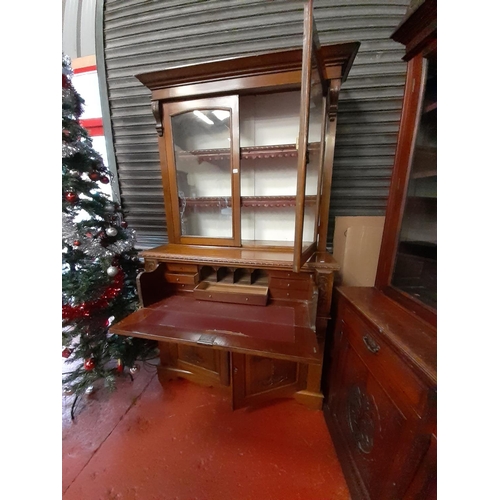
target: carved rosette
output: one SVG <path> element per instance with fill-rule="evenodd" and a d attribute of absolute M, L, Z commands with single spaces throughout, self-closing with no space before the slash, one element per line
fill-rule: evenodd
<path fill-rule="evenodd" d="M 379 418 L 378 410 L 372 396 L 368 395 L 364 389 L 358 385 L 354 385 L 349 390 L 347 404 L 347 420 L 358 449 L 363 453 L 368 454 L 372 451 L 374 442 L 374 437 L 376 429 L 380 419 Z"/>
<path fill-rule="evenodd" d="M 158 265 L 158 261 L 154 260 L 147 259 L 146 261 L 145 259 L 145 267 L 144 265 L 145 272 L 152 272 L 156 270 L 159 264 Z"/>

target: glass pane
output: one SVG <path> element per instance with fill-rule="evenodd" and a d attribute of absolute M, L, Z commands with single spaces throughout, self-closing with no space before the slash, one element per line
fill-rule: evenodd
<path fill-rule="evenodd" d="M 435 60 L 427 62 L 427 74 L 416 139 L 412 160 L 408 187 L 392 281 L 392 285 L 415 297 L 425 304 L 437 309 L 437 68 Z"/>
<path fill-rule="evenodd" d="M 175 151 L 178 196 L 181 224 L 181 235 L 217 238 L 231 238 L 233 230 L 232 220 L 231 175 L 231 158 L 230 111 L 219 109 L 200 109 L 172 116 L 172 129 Z"/>
<path fill-rule="evenodd" d="M 288 246 L 293 244 L 295 227 L 295 204 L 297 184 L 297 153 L 296 144 L 299 128 L 300 106 L 300 91 L 289 91 L 277 93 L 240 96 L 241 195 L 241 235 L 245 245 L 253 241 L 257 244 Z"/>
<path fill-rule="evenodd" d="M 317 232 L 316 215 L 319 210 L 319 203 L 318 192 L 320 173 L 322 163 L 320 155 L 321 151 L 320 145 L 322 138 L 323 112 L 323 94 L 320 76 L 318 70 L 313 53 L 312 61 L 311 84 L 309 110 L 308 154 L 308 162 L 306 166 L 305 208 L 303 237 L 302 248 L 303 251 L 313 243 L 316 239 Z"/>

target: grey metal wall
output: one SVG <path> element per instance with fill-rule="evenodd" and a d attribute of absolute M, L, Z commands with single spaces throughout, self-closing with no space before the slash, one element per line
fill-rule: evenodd
<path fill-rule="evenodd" d="M 62 0 L 62 51 L 72 59 L 96 54 L 95 34 L 96 0 Z"/>
<path fill-rule="evenodd" d="M 121 190 L 121 199 L 129 224 L 137 230 L 139 248 L 146 248 L 167 242 L 157 140 L 150 104 L 149 91 L 134 78 L 135 74 L 191 63 L 273 49 L 301 47 L 303 7 L 302 1 L 277 0 L 98 0 L 98 15 L 102 24 L 102 43 L 97 45 L 98 68 L 105 69 L 110 112 L 110 122 Z M 360 40 L 361 46 L 347 81 L 342 88 L 340 97 L 329 234 L 330 243 L 333 236 L 334 215 L 384 215 L 394 156 L 403 94 L 406 66 L 402 59 L 404 48 L 388 38 L 404 16 L 410 0 L 315 0 L 314 11 L 321 44 Z"/>

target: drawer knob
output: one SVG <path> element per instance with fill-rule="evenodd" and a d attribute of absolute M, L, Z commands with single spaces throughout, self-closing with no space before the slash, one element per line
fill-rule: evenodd
<path fill-rule="evenodd" d="M 366 335 L 362 337 L 365 344 L 365 345 L 369 351 L 375 354 L 376 353 L 380 350 L 380 346 L 370 337 Z"/>

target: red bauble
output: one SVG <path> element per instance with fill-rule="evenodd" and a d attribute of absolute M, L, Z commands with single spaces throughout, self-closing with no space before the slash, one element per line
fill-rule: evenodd
<path fill-rule="evenodd" d="M 81 245 L 81 242 L 79 240 L 75 240 L 73 243 L 73 246 L 77 247 Z"/>
<path fill-rule="evenodd" d="M 86 371 L 90 371 L 94 369 L 95 365 L 94 359 L 90 358 L 84 361 L 84 368 Z"/>
<path fill-rule="evenodd" d="M 106 184 L 108 184 L 110 182 L 108 177 L 104 176 L 101 176 L 100 179 L 101 183 Z"/>
<path fill-rule="evenodd" d="M 96 171 L 94 171 L 89 174 L 89 178 L 93 181 L 97 181 L 101 178 L 101 174 L 98 172 Z"/>
<path fill-rule="evenodd" d="M 123 228 L 127 228 L 128 227 L 128 223 L 126 221 L 122 221 L 121 223 L 121 227 Z"/>
<path fill-rule="evenodd" d="M 123 364 L 121 360 L 122 359 L 118 359 L 117 361 L 117 365 L 116 370 L 118 373 L 122 373 L 124 368 Z"/>
<path fill-rule="evenodd" d="M 72 351 L 72 350 L 66 347 L 62 351 L 62 357 L 67 358 L 71 355 Z"/>
<path fill-rule="evenodd" d="M 69 202 L 72 203 L 76 202 L 76 201 L 78 198 L 77 194 L 75 192 L 71 191 L 64 193 L 64 195 L 65 199 Z"/>

